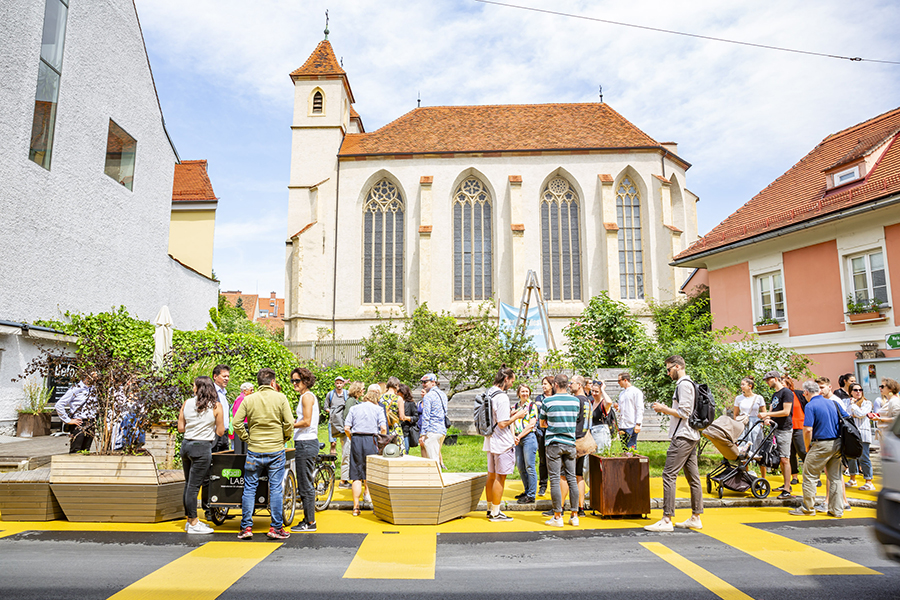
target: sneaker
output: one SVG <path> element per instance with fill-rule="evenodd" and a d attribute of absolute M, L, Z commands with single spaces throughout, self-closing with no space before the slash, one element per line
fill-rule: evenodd
<path fill-rule="evenodd" d="M 644 529 L 651 532 L 670 532 L 674 531 L 674 526 L 669 519 L 669 521 L 662 519 L 654 524 L 645 526 Z"/>
<path fill-rule="evenodd" d="M 490 522 L 506 522 L 513 521 L 513 518 L 506 515 L 501 511 L 500 511 L 495 515 L 492 514 L 489 518 Z"/>
<path fill-rule="evenodd" d="M 526 504 L 534 502 L 534 499 L 530 498 L 526 496 L 519 496 L 517 500 L 517 504 Z"/>
<path fill-rule="evenodd" d="M 370 496 L 368 492 L 367 491 L 364 495 L 364 498 L 363 498 L 365 502 L 371 504 L 372 502 L 371 496 Z"/>
<path fill-rule="evenodd" d="M 349 482 L 341 482 L 338 486 L 339 489 L 352 489 L 352 484 Z"/>
<path fill-rule="evenodd" d="M 575 527 L 579 526 L 579 517 L 577 515 L 570 517 L 569 522 L 570 525 Z"/>
<path fill-rule="evenodd" d="M 286 539 L 290 537 L 290 533 L 286 531 L 283 527 L 275 528 L 270 526 L 270 529 L 266 536 L 270 539 Z"/>
<path fill-rule="evenodd" d="M 821 503 L 817 503 L 814 507 L 816 511 L 821 512 L 827 512 L 827 507 L 825 503 L 823 502 L 819 502 Z"/>
<path fill-rule="evenodd" d="M 540 484 L 539 490 L 537 496 L 542 496 L 546 495 L 547 487 L 547 483 L 545 482 Z"/>
<path fill-rule="evenodd" d="M 186 521 L 184 529 L 186 533 L 187 532 L 190 525 L 190 522 L 188 521 Z"/>
<path fill-rule="evenodd" d="M 791 481 L 791 485 L 798 485 L 799 483 L 798 478 L 794 477 Z"/>
<path fill-rule="evenodd" d="M 186 528 L 186 533 L 191 534 L 210 534 L 215 533 L 213 529 L 204 523 L 199 520 L 196 525 L 192 525 L 188 524 Z"/>
<path fill-rule="evenodd" d="M 682 529 L 693 529 L 698 530 L 702 529 L 702 524 L 700 518 L 692 515 L 692 516 L 683 522 L 674 524 L 674 527 Z"/>
<path fill-rule="evenodd" d="M 877 488 L 871 483 L 866 483 L 858 488 L 861 491 L 873 491 Z"/>
<path fill-rule="evenodd" d="M 855 487 L 857 486 L 857 482 L 854 480 L 850 480 L 846 482 L 845 483 L 845 487 L 852 488 L 850 487 Z"/>
<path fill-rule="evenodd" d="M 546 525 L 560 528 L 564 527 L 562 516 L 556 517 L 555 516 L 545 522 Z"/>
<path fill-rule="evenodd" d="M 247 528 L 242 528 L 237 536 L 238 539 L 251 539 L 253 536 L 252 527 L 245 527 Z"/>
<path fill-rule="evenodd" d="M 852 511 L 852 506 L 848 503 L 843 507 L 843 511 L 845 512 Z"/>
<path fill-rule="evenodd" d="M 516 501 L 517 500 L 522 498 L 527 497 L 527 492 L 523 492 L 515 496 Z"/>
<path fill-rule="evenodd" d="M 317 531 L 317 526 L 315 522 L 311 523 L 302 522 L 297 525 L 291 528 L 291 532 L 298 533 L 309 533 Z"/>
<path fill-rule="evenodd" d="M 794 509 L 790 510 L 788 514 L 795 516 L 813 516 L 816 514 L 816 510 L 808 511 L 802 506 Z"/>
<path fill-rule="evenodd" d="M 828 510 L 827 515 L 832 517 L 835 518 L 840 518 L 843 516 L 841 515 L 837 515 L 834 513 Z"/>
<path fill-rule="evenodd" d="M 552 517 L 554 516 L 554 512 L 551 508 L 551 510 L 544 511 L 542 512 L 542 516 L 547 517 Z"/>
<path fill-rule="evenodd" d="M 586 517 L 585 512 L 583 507 L 579 507 L 577 514 L 578 517 Z"/>
<path fill-rule="evenodd" d="M 789 492 L 782 490 L 782 491 L 777 497 L 777 499 L 782 500 L 792 499 L 794 496 Z"/>

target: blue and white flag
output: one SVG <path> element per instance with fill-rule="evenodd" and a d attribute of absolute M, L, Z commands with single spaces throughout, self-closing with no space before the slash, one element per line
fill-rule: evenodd
<path fill-rule="evenodd" d="M 535 306 L 528 309 L 525 333 L 531 336 L 531 342 L 534 348 L 538 352 L 547 352 L 547 342 L 544 334 L 540 312 L 539 308 Z M 519 308 L 503 303 L 499 303 L 500 327 L 511 332 L 514 331 L 519 315 Z"/>

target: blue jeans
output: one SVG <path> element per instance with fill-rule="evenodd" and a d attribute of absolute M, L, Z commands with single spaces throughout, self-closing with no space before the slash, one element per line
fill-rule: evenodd
<path fill-rule="evenodd" d="M 242 500 L 242 511 L 241 528 L 252 527 L 252 518 L 260 475 L 267 472 L 269 481 L 268 499 L 271 515 L 271 526 L 276 529 L 283 528 L 283 479 L 286 460 L 284 450 L 274 453 L 263 453 L 247 452 L 243 477 L 244 481 Z"/>
<path fill-rule="evenodd" d="M 536 435 L 532 432 L 527 435 L 515 446 L 516 462 L 519 473 L 522 480 L 525 493 L 528 498 L 535 498 L 537 489 L 537 476 L 535 468 L 538 445 Z"/>
<path fill-rule="evenodd" d="M 873 478 L 872 466 L 870 456 L 870 443 L 862 443 L 863 450 L 861 456 L 857 459 L 848 460 L 848 466 L 851 477 L 855 479 L 855 476 L 858 474 L 861 466 L 863 477 L 867 482 Z"/>
<path fill-rule="evenodd" d="M 637 443 L 638 433 L 634 431 L 634 427 L 630 428 L 627 428 L 619 430 L 626 435 L 624 435 L 622 437 L 625 444 L 626 448 L 635 448 Z"/>

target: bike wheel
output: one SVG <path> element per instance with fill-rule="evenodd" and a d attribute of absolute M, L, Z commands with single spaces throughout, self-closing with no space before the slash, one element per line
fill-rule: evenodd
<path fill-rule="evenodd" d="M 227 517 L 228 513 L 228 507 L 210 507 L 209 512 L 210 520 L 217 526 L 223 525 Z"/>
<path fill-rule="evenodd" d="M 283 490 L 283 518 L 285 526 L 291 526 L 295 515 L 297 495 L 297 485 L 295 476 L 293 472 L 288 471 L 284 481 Z"/>
<path fill-rule="evenodd" d="M 317 511 L 322 511 L 327 509 L 333 496 L 335 481 L 335 475 L 334 468 L 330 465 L 324 464 L 317 467 L 314 473 L 313 480 L 316 495 L 315 504 Z"/>

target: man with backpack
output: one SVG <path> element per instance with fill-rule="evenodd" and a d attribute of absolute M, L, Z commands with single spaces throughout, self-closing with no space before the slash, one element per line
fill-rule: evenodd
<path fill-rule="evenodd" d="M 331 446 L 330 450 L 332 455 L 336 453 L 336 443 L 339 438 L 341 442 L 341 479 L 339 487 L 346 490 L 350 488 L 349 474 L 350 450 L 350 442 L 344 430 L 344 418 L 345 410 L 348 400 L 348 392 L 344 389 L 345 379 L 339 375 L 334 380 L 334 389 L 328 392 L 325 399 L 325 407 L 329 415 L 329 439 Z"/>
<path fill-rule="evenodd" d="M 510 403 L 507 391 L 515 380 L 515 374 L 512 369 L 504 366 L 498 371 L 492 387 L 487 390 L 486 397 L 490 404 L 491 419 L 493 426 L 490 433 L 484 437 L 483 449 L 487 454 L 487 466 L 488 476 L 485 490 L 490 509 L 489 521 L 494 522 L 514 520 L 499 510 L 507 476 L 513 473 L 515 466 L 515 449 L 516 439 L 511 426 L 518 418 L 525 416 L 526 411 L 520 410 L 510 415 Z"/>
<path fill-rule="evenodd" d="M 678 355 L 672 355 L 665 360 L 666 374 L 677 383 L 672 408 L 655 401 L 650 407 L 657 413 L 670 416 L 669 431 L 670 443 L 662 476 L 664 497 L 663 508 L 663 519 L 652 525 L 645 526 L 645 530 L 656 532 L 672 532 L 674 527 L 696 529 L 703 529 L 700 517 L 703 511 L 703 499 L 696 447 L 700 439 L 700 432 L 692 425 L 691 420 L 696 421 L 695 404 L 698 400 L 696 384 L 686 375 L 684 358 Z M 675 510 L 677 473 L 682 470 L 690 486 L 691 498 L 692 516 L 684 522 L 673 525 L 672 520 Z"/>

